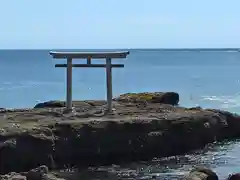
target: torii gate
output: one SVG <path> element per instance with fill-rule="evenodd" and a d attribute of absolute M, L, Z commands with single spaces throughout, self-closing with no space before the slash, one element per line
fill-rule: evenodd
<path fill-rule="evenodd" d="M 70 110 L 72 110 L 72 67 L 89 67 L 94 68 L 92 67 L 99 68 L 106 68 L 106 73 L 107 91 L 107 95 L 108 111 L 112 113 L 112 68 L 120 68 L 125 66 L 122 64 L 112 64 L 111 62 L 113 58 L 126 58 L 129 53 L 129 51 L 117 52 L 59 52 L 51 51 L 50 54 L 53 58 L 58 59 L 67 59 L 67 64 L 56 64 L 55 67 L 63 67 L 67 68 L 67 81 L 66 102 L 66 108 Z M 87 59 L 87 64 L 72 64 L 72 59 Z M 106 63 L 104 64 L 92 64 L 91 61 L 93 59 L 106 59 Z"/>

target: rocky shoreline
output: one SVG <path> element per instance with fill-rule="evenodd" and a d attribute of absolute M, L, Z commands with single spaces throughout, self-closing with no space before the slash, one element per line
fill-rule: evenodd
<path fill-rule="evenodd" d="M 16 173 L 17 172 L 12 172 L 4 175 L 0 175 L 0 180 L 65 180 L 69 179 L 68 174 L 63 175 L 60 173 L 54 172 L 56 173 L 49 171 L 49 170 L 47 166 L 39 166 L 39 167 L 29 170 L 31 171 Z M 186 180 L 219 180 L 219 178 L 217 174 L 211 169 L 204 167 L 195 167 L 189 172 L 185 174 L 185 173 L 179 177 L 179 179 Z M 240 173 L 233 173 L 235 174 L 230 174 L 226 175 L 225 179 L 228 180 L 240 180 Z M 153 175 L 149 178 L 152 179 L 157 179 L 158 176 L 154 175 Z"/>
<path fill-rule="evenodd" d="M 145 160 L 155 157 L 162 157 L 175 155 L 185 153 L 191 150 L 204 147 L 206 144 L 225 139 L 240 137 L 240 116 L 229 112 L 212 109 L 203 109 L 199 107 L 193 108 L 186 108 L 177 106 L 180 96 L 176 93 L 171 92 L 167 93 L 150 93 L 126 94 L 114 99 L 114 111 L 110 114 L 105 111 L 106 101 L 74 101 L 75 111 L 70 113 L 65 111 L 64 106 L 65 102 L 55 101 L 37 104 L 34 109 L 14 110 L 0 109 L 0 174 L 6 174 L 10 172 L 26 172 L 41 165 L 45 165 L 50 168 L 61 168 L 65 166 L 89 166 L 110 164 L 128 161 Z"/>

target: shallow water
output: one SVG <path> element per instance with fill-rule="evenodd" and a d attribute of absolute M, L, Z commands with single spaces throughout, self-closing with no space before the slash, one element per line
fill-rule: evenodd
<path fill-rule="evenodd" d="M 202 150 L 196 151 L 183 155 L 164 158 L 159 159 L 155 158 L 153 160 L 145 162 L 137 162 L 129 164 L 114 165 L 110 166 L 100 167 L 94 167 L 86 169 L 78 170 L 73 170 L 66 172 L 68 170 L 63 170 L 57 173 L 61 176 L 66 178 L 70 180 L 84 179 L 93 180 L 107 180 L 122 179 L 126 180 L 139 179 L 160 179 L 158 180 L 169 179 L 173 180 L 176 179 L 180 179 L 187 173 L 195 166 L 201 166 L 208 167 L 214 170 L 218 174 L 220 179 L 224 179 L 230 174 L 236 172 L 240 172 L 240 161 L 239 157 L 240 147 L 240 140 L 234 140 L 236 141 L 220 142 L 222 143 L 211 144 L 207 146 Z"/>

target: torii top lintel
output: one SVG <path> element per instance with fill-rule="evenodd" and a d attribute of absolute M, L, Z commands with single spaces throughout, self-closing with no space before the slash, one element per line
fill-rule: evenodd
<path fill-rule="evenodd" d="M 110 52 L 61 52 L 51 51 L 50 54 L 53 58 L 58 59 L 68 59 L 66 58 L 75 59 L 99 59 L 116 58 L 126 58 L 126 57 L 129 53 L 129 51 Z"/>

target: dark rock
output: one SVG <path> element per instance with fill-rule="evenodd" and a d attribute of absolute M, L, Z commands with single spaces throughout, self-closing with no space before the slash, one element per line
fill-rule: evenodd
<path fill-rule="evenodd" d="M 190 171 L 190 173 L 186 176 L 183 178 L 186 180 L 218 180 L 218 178 L 217 174 L 210 169 L 202 167 L 197 167 L 199 168 L 196 168 Z"/>
<path fill-rule="evenodd" d="M 5 175 L 0 175 L 0 179 L 3 180 L 27 180 L 27 177 L 17 173 L 13 172 L 10 173 Z"/>
<path fill-rule="evenodd" d="M 239 126 L 240 128 L 240 116 L 234 113 L 229 113 L 231 112 L 221 110 L 213 109 L 205 109 L 208 111 L 214 112 L 216 113 L 224 119 L 226 120 L 226 124 L 228 124 L 224 127 L 226 128 L 222 128 L 222 136 L 224 136 L 223 138 L 239 137 L 240 135 Z"/>
<path fill-rule="evenodd" d="M 59 137 L 56 142 L 55 161 L 59 164 L 63 164 L 67 162 L 70 164 L 94 164 L 100 162 L 108 164 L 114 163 L 114 161 L 123 160 L 131 160 L 148 159 L 154 156 L 165 156 L 174 155 L 186 152 L 190 150 L 202 147 L 207 144 L 215 141 L 221 129 L 225 125 L 221 118 L 214 113 L 210 112 L 197 112 L 187 114 L 181 113 L 183 114 L 172 114 L 166 120 L 163 116 L 159 116 L 159 119 L 138 120 L 134 121 L 126 120 L 122 122 L 115 121 L 102 121 L 89 123 L 85 123 L 77 127 L 76 124 L 64 123 L 56 124 L 54 134 Z"/>
<path fill-rule="evenodd" d="M 123 94 L 116 98 L 114 98 L 115 101 L 128 102 L 135 102 L 133 103 L 144 101 L 152 103 L 160 103 L 164 104 L 177 105 L 179 102 L 179 94 L 174 92 L 168 92 L 162 93 L 164 92 L 158 92 L 150 93 L 144 92 L 146 93 L 129 93 Z"/>
<path fill-rule="evenodd" d="M 34 108 L 58 108 L 66 106 L 65 105 L 65 103 L 60 101 L 47 101 L 49 102 L 38 103 L 37 106 L 36 104 Z"/>
<path fill-rule="evenodd" d="M 240 180 L 240 173 L 237 173 L 229 175 L 229 178 L 228 176 L 227 180 Z"/>
<path fill-rule="evenodd" d="M 25 173 L 21 173 L 26 175 L 24 176 L 26 176 L 28 180 L 42 180 L 44 175 L 44 174 L 48 174 L 49 172 L 48 167 L 46 166 L 40 166 L 40 167 L 33 169 Z"/>
<path fill-rule="evenodd" d="M 161 100 L 160 95 L 156 93 L 143 93 L 139 94 L 122 95 L 114 103 L 115 112 L 111 114 L 104 113 L 98 116 L 90 116 L 92 112 L 96 112 L 105 107 L 103 101 L 84 101 L 74 102 L 76 106 L 76 112 L 69 114 L 62 113 L 62 108 L 55 108 L 53 112 L 46 108 L 35 108 L 28 112 L 14 111 L 5 113 L 4 116 L 0 116 L 0 173 L 5 174 L 12 171 L 18 172 L 27 171 L 40 165 L 46 165 L 51 168 L 55 166 L 60 169 L 66 165 L 70 167 L 75 166 L 82 166 L 112 164 L 124 161 L 146 160 L 155 157 L 163 157 L 175 155 L 187 152 L 194 149 L 201 148 L 210 143 L 227 138 L 240 137 L 240 117 L 229 112 L 211 109 L 193 108 L 184 108 L 162 103 L 168 100 Z M 147 105 L 139 107 L 137 105 L 140 100 L 147 101 Z M 206 172 L 198 171 L 198 173 L 206 174 Z M 160 96 L 158 100 L 153 98 Z"/>
<path fill-rule="evenodd" d="M 16 140 L 10 139 L 5 141 L 0 144 L 0 174 L 8 173 L 8 172 L 12 171 L 16 168 L 18 168 L 17 162 L 16 159 L 18 156 L 17 157 L 16 144 Z"/>
<path fill-rule="evenodd" d="M 38 131 L 23 132 L 23 133 L 16 136 L 14 140 L 8 140 L 3 143 L 0 147 L 0 173 L 2 174 L 6 173 L 10 171 L 16 171 L 18 172 L 23 171 L 39 166 L 39 164 L 45 164 L 51 166 L 52 162 L 51 155 L 52 157 L 53 151 L 54 141 L 53 136 L 50 135 L 44 132 L 44 131 L 43 127 L 42 129 L 38 129 Z"/>
<path fill-rule="evenodd" d="M 46 166 L 40 166 L 40 167 L 33 169 L 27 172 L 18 173 L 12 172 L 8 174 L 4 175 L 0 175 L 0 179 L 3 180 L 64 180 L 64 179 L 56 177 L 56 176 L 48 171 L 48 167 Z"/>
<path fill-rule="evenodd" d="M 61 113 L 68 113 L 72 110 L 68 110 L 64 108 L 66 104 L 65 102 L 61 101 L 46 101 L 48 102 L 40 103 L 36 104 L 34 108 L 35 109 L 50 108 L 59 109 L 63 112 Z M 91 101 L 73 101 L 73 107 L 81 111 L 87 111 L 93 108 L 98 105 L 102 106 L 102 105 L 106 104 L 106 101 L 95 101 L 97 102 Z"/>
<path fill-rule="evenodd" d="M 199 106 L 195 107 L 192 107 L 188 109 L 190 110 L 201 110 L 203 109 Z"/>
<path fill-rule="evenodd" d="M 160 103 L 173 105 L 177 105 L 179 102 L 179 94 L 174 92 L 168 92 L 164 93 L 158 95 L 160 96 L 153 96 L 152 101 L 154 103 Z"/>

